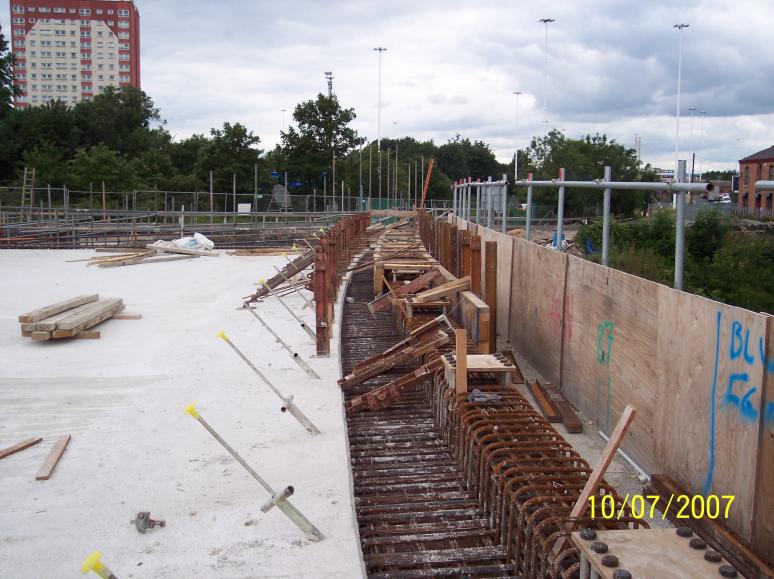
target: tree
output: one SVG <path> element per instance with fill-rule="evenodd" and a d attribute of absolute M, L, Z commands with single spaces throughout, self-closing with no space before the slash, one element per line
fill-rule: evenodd
<path fill-rule="evenodd" d="M 322 186 L 322 172 L 331 172 L 333 158 L 340 159 L 364 142 L 349 125 L 357 117 L 353 108 L 343 109 L 335 95 L 329 97 L 319 93 L 315 99 L 302 102 L 296 106 L 293 115 L 297 128 L 291 126 L 287 132 L 282 132 L 282 144 L 271 158 L 282 166 L 272 167 L 278 170 L 288 171 L 293 180 L 312 183 L 318 187 Z M 345 176 L 338 172 L 337 178 Z"/>
<path fill-rule="evenodd" d="M 260 137 L 238 122 L 233 124 L 225 122 L 222 129 L 210 129 L 211 139 L 205 143 L 195 143 L 200 145 L 195 166 L 195 174 L 201 183 L 209 183 L 209 171 L 214 172 L 214 187 L 217 192 L 232 192 L 234 174 L 238 185 L 244 187 L 244 183 L 249 183 L 251 192 L 254 178 L 254 166 L 259 163 L 259 172 L 264 173 L 264 167 L 261 157 L 262 151 L 256 147 L 260 142 Z"/>
<path fill-rule="evenodd" d="M 489 146 L 480 140 L 472 142 L 467 138 L 463 138 L 458 134 L 444 145 L 439 148 L 437 154 L 438 168 L 446 174 L 453 181 L 468 177 L 485 180 L 490 176 L 497 181 L 508 168 L 498 162 Z"/>
<path fill-rule="evenodd" d="M 647 165 L 643 168 L 634 149 L 628 149 L 604 135 L 587 135 L 580 139 L 568 139 L 561 131 L 553 130 L 544 137 L 534 137 L 527 151 L 530 165 L 523 172 L 532 172 L 534 180 L 550 180 L 558 177 L 560 168 L 566 168 L 566 180 L 592 180 L 603 178 L 604 166 L 611 166 L 613 179 L 620 181 L 657 181 L 657 174 Z M 602 203 L 602 196 L 599 190 L 569 189 L 566 193 L 566 214 L 590 214 L 598 211 Z M 641 191 L 614 191 L 611 203 L 613 212 L 620 214 L 630 214 L 641 207 L 651 197 L 649 193 Z M 558 194 L 556 189 L 539 189 L 535 195 L 537 203 L 556 205 Z"/>
<path fill-rule="evenodd" d="M 93 147 L 79 149 L 71 163 L 70 177 L 73 183 L 72 188 L 82 190 L 89 190 L 91 184 L 94 189 L 100 189 L 103 181 L 107 191 L 115 191 L 130 190 L 136 187 L 137 177 L 129 160 L 102 144 Z"/>
<path fill-rule="evenodd" d="M 163 125 L 158 110 L 149 96 L 141 90 L 131 87 L 116 88 L 109 86 L 91 100 L 79 103 L 74 109 L 76 123 L 82 134 L 81 141 L 84 146 L 92 146 L 103 144 L 109 148 L 120 153 L 133 156 L 158 146 L 162 146 L 171 140 L 162 125 L 154 128 L 153 124 Z"/>
<path fill-rule="evenodd" d="M 15 61 L 14 54 L 9 51 L 8 43 L 0 31 L 0 118 L 4 117 L 13 107 L 13 98 L 21 93 L 15 84 L 13 76 L 13 66 Z"/>

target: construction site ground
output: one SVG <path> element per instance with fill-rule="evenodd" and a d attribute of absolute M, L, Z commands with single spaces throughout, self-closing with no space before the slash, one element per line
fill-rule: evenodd
<path fill-rule="evenodd" d="M 259 314 L 310 363 L 323 380 L 310 379 L 249 313 L 236 309 L 260 277 L 268 278 L 287 261 L 282 257 L 221 257 L 104 270 L 66 261 L 93 256 L 91 251 L 0 251 L 0 449 L 32 436 L 43 436 L 44 442 L 0 461 L 0 577 L 76 577 L 83 558 L 94 549 L 104 551 L 103 559 L 119 577 L 361 577 L 361 554 L 353 513 L 349 460 L 339 378 L 338 327 L 334 327 L 331 358 L 313 358 L 314 344 L 289 314 L 273 298 L 257 305 Z M 142 314 L 142 320 L 111 320 L 102 325 L 102 339 L 36 342 L 20 337 L 17 316 L 24 311 L 86 292 L 123 298 L 128 311 Z M 292 501 L 327 537 L 321 543 L 311 543 L 276 509 L 264 515 L 259 508 L 269 496 L 183 408 L 192 401 L 212 426 L 275 488 L 296 487 Z M 280 402 L 216 335 L 222 329 L 277 386 L 289 394 L 323 433 L 313 438 L 287 414 L 280 413 Z M 623 495 L 643 492 L 637 472 L 617 456 L 605 477 Z M 562 425 L 555 426 L 593 466 L 605 444 L 588 423 L 583 434 L 568 435 Z M 69 434 L 73 437 L 51 480 L 35 481 L 35 475 L 56 437 Z M 166 526 L 141 535 L 130 522 L 139 511 L 150 511 L 153 518 L 166 520 Z M 285 298 L 312 326 L 313 312 L 295 295 Z M 518 359 L 526 378 L 536 377 L 526 360 Z"/>

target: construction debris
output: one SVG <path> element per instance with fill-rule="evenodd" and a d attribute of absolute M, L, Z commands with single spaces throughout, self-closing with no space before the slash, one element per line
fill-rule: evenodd
<path fill-rule="evenodd" d="M 49 480 L 71 439 L 71 435 L 67 435 L 60 438 L 55 443 L 36 476 L 36 480 Z"/>
<path fill-rule="evenodd" d="M 90 328 L 114 316 L 125 307 L 121 298 L 108 298 L 100 299 L 98 294 L 79 296 L 20 315 L 18 319 L 21 323 L 21 332 L 24 337 L 29 337 L 36 341 L 44 341 L 78 336 Z M 99 338 L 99 333 L 91 333 L 84 336 L 92 339 Z"/>
<path fill-rule="evenodd" d="M 153 520 L 149 511 L 140 511 L 130 523 L 134 524 L 138 532 L 142 534 L 146 533 L 148 529 L 153 528 L 157 526 L 161 527 L 165 527 L 167 521 L 163 520 Z"/>
<path fill-rule="evenodd" d="M 42 441 L 42 437 L 33 437 L 1 450 L 0 451 L 0 459 L 3 459 L 7 457 L 39 443 Z"/>

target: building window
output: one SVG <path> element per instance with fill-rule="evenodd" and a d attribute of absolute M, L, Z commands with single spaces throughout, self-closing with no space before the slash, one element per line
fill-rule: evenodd
<path fill-rule="evenodd" d="M 41 13 L 50 13 L 51 11 L 51 9 L 47 7 L 38 7 L 38 12 Z"/>
<path fill-rule="evenodd" d="M 744 169 L 744 185 L 748 185 L 750 181 L 750 169 L 747 165 Z"/>
<path fill-rule="evenodd" d="M 769 175 L 768 180 L 774 180 L 774 163 L 772 163 L 769 168 Z"/>
<path fill-rule="evenodd" d="M 79 15 L 83 16 L 87 16 L 91 15 L 91 9 L 87 8 L 80 8 L 79 11 Z"/>
<path fill-rule="evenodd" d="M 24 7 L 20 5 L 14 5 L 12 8 L 12 12 L 17 14 L 22 13 L 24 13 Z"/>
<path fill-rule="evenodd" d="M 63 7 L 55 7 L 54 9 L 54 13 L 65 13 L 66 11 L 67 10 Z"/>
<path fill-rule="evenodd" d="M 24 24 L 24 18 L 22 17 L 14 17 L 13 19 L 13 23 L 16 24 Z"/>
<path fill-rule="evenodd" d="M 96 9 L 96 14 L 101 15 L 103 14 L 103 10 L 101 9 Z"/>
<path fill-rule="evenodd" d="M 118 27 L 121 28 L 129 28 L 129 22 L 127 21 L 119 21 L 118 23 Z"/>
<path fill-rule="evenodd" d="M 25 46 L 25 42 L 22 38 L 22 40 L 17 39 L 14 43 L 15 46 L 21 48 L 22 48 Z"/>
<path fill-rule="evenodd" d="M 128 54 L 120 54 L 119 56 L 119 60 L 124 61 L 128 61 L 130 57 Z"/>
<path fill-rule="evenodd" d="M 25 31 L 22 29 L 16 29 L 13 31 L 13 35 L 16 36 L 23 36 L 25 35 Z"/>
<path fill-rule="evenodd" d="M 64 30 L 55 30 L 55 35 L 58 36 L 64 36 L 66 35 L 66 31 Z"/>

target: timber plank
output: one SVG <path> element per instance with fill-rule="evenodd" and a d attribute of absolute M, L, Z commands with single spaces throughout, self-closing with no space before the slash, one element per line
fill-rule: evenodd
<path fill-rule="evenodd" d="M 562 422 L 569 433 L 581 433 L 583 430 L 583 424 L 578 418 L 573 408 L 570 404 L 564 397 L 560 390 L 551 384 L 542 384 L 536 380 L 537 385 L 552 402 L 554 406 L 562 418 Z"/>
<path fill-rule="evenodd" d="M 143 257 L 135 259 L 130 259 L 107 263 L 101 263 L 98 267 L 102 268 L 128 266 L 159 262 L 195 259 L 201 256 L 197 255 L 183 255 L 166 257 L 148 258 L 143 255 Z"/>
<path fill-rule="evenodd" d="M 67 435 L 60 438 L 55 443 L 36 476 L 36 480 L 49 480 L 60 459 L 71 439 L 71 435 Z"/>
<path fill-rule="evenodd" d="M 39 321 L 56 314 L 89 302 L 97 301 L 99 297 L 98 293 L 78 296 L 65 300 L 19 315 L 18 320 L 21 323 L 30 323 Z"/>
<path fill-rule="evenodd" d="M 50 340 L 52 336 L 51 332 L 38 331 L 34 331 L 29 334 L 33 341 L 45 341 Z"/>
<path fill-rule="evenodd" d="M 170 246 L 166 246 L 151 244 L 147 244 L 146 248 L 160 252 L 169 253 L 174 253 L 190 255 L 216 257 L 220 255 L 220 253 L 216 251 L 202 250 L 197 250 Z"/>
<path fill-rule="evenodd" d="M 547 421 L 551 423 L 558 423 L 562 421 L 561 417 L 553 402 L 543 391 L 536 382 L 525 381 L 527 386 Z"/>
<path fill-rule="evenodd" d="M 81 326 L 92 319 L 100 316 L 106 312 L 114 313 L 123 303 L 120 298 L 106 298 L 98 302 L 91 307 L 77 313 L 62 320 L 57 322 L 56 326 L 56 330 L 71 330 Z"/>
<path fill-rule="evenodd" d="M 470 276 L 465 276 L 467 277 L 445 283 L 441 285 L 415 295 L 414 298 L 414 302 L 420 303 L 437 299 L 441 297 L 445 297 L 469 290 L 471 280 Z"/>
<path fill-rule="evenodd" d="M 74 328 L 63 330 L 55 330 L 52 334 L 52 338 L 57 339 L 75 336 L 81 332 L 105 320 L 110 318 L 119 310 L 122 304 L 119 302 L 113 305 L 111 309 L 109 309 L 98 315 L 83 322 Z"/>
<path fill-rule="evenodd" d="M 53 316 L 49 317 L 34 324 L 32 331 L 44 331 L 49 332 L 55 330 L 57 322 L 61 321 L 68 317 L 79 313 L 91 307 L 94 302 L 89 302 L 91 303 L 84 304 L 63 312 L 61 312 Z"/>
<path fill-rule="evenodd" d="M 33 437 L 1 450 L 0 451 L 0 459 L 5 458 L 20 451 L 35 445 L 42 441 L 42 437 Z"/>

